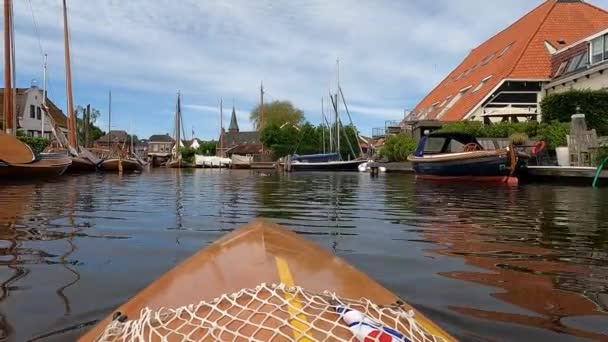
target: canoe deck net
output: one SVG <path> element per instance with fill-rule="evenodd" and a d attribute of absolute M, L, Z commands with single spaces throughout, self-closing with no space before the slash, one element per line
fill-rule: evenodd
<path fill-rule="evenodd" d="M 178 308 L 157 310 L 143 309 L 138 317 L 131 319 L 117 312 L 97 341 L 299 341 L 303 342 L 310 341 L 444 341 L 441 337 L 435 336 L 424 328 L 416 319 L 414 311 L 400 303 L 388 306 L 379 306 L 366 299 L 353 300 L 341 298 L 330 292 L 319 294 L 311 293 L 300 287 L 291 287 L 283 284 L 275 285 L 262 284 L 256 287 L 221 296 L 212 301 L 184 306 Z M 376 332 L 362 337 L 360 331 L 356 331 L 357 325 L 349 327 L 340 313 L 340 308 L 347 308 L 362 313 L 367 319 L 364 329 L 370 330 L 369 326 L 378 326 L 380 330 L 387 328 L 402 333 L 403 339 L 386 339 Z"/>

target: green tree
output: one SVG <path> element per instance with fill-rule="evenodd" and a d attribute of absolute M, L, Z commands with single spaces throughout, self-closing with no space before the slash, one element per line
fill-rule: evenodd
<path fill-rule="evenodd" d="M 86 129 L 84 120 L 86 111 L 86 106 L 78 105 L 75 110 L 77 119 L 78 135 L 78 139 L 80 143 L 89 147 L 97 140 L 105 134 L 105 132 L 95 125 L 96 122 L 100 115 L 100 111 L 98 109 L 91 107 L 90 114 L 90 120 L 88 128 L 88 142 L 84 140 L 86 140 Z"/>
<path fill-rule="evenodd" d="M 197 154 L 202 155 L 209 156 L 213 156 L 216 154 L 216 150 L 218 143 L 217 141 L 213 140 L 209 141 L 207 141 L 201 142 L 199 147 L 197 150 Z"/>
<path fill-rule="evenodd" d="M 292 102 L 286 101 L 274 101 L 264 105 L 264 126 L 276 125 L 280 127 L 286 123 L 289 123 L 298 126 L 304 121 L 304 115 L 303 111 L 293 106 Z M 259 129 L 261 125 L 260 109 L 260 105 L 257 105 L 250 114 L 250 119 L 256 129 Z"/>

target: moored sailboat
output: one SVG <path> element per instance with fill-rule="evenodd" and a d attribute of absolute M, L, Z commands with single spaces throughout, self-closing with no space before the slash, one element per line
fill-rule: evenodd
<path fill-rule="evenodd" d="M 44 154 L 36 155 L 29 146 L 19 140 L 15 137 L 17 129 L 17 119 L 15 109 L 16 100 L 13 86 L 15 69 L 14 56 L 14 45 L 12 9 L 12 1 L 5 0 L 4 5 L 4 74 L 5 88 L 3 94 L 3 127 L 6 133 L 0 131 L 0 180 L 11 179 L 27 181 L 40 178 L 55 177 L 63 174 L 71 162 L 67 155 L 61 154 Z"/>
<path fill-rule="evenodd" d="M 337 82 L 337 90 L 335 94 L 330 94 L 330 98 L 335 121 L 333 126 L 326 120 L 324 108 L 322 108 L 323 124 L 327 124 L 329 131 L 330 149 L 330 153 L 317 154 L 311 155 L 292 155 L 287 157 L 284 166 L 287 171 L 358 171 L 359 165 L 368 161 L 360 157 L 363 155 L 359 141 L 358 132 L 354 127 L 350 113 L 342 90 L 340 84 L 338 75 Z M 341 136 L 344 128 L 341 123 L 340 114 L 340 99 L 343 104 L 351 125 L 355 131 L 356 141 L 355 143 L 358 148 L 358 156 L 354 149 L 352 144 L 348 139 L 348 135 L 345 135 L 350 151 L 350 155 L 354 158 L 349 160 L 344 160 L 341 153 Z M 339 61 L 337 61 L 337 66 L 339 69 Z"/>
<path fill-rule="evenodd" d="M 182 144 L 181 135 L 182 120 L 181 113 L 181 95 L 178 91 L 177 98 L 176 110 L 175 119 L 175 142 L 171 159 L 167 162 L 165 166 L 171 168 L 193 168 L 194 164 L 185 160 L 182 158 L 181 147 Z"/>

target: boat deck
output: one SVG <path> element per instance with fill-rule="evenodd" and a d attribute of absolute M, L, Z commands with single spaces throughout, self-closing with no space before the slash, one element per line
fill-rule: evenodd
<path fill-rule="evenodd" d="M 331 253 L 307 241 L 296 234 L 265 221 L 257 221 L 224 237 L 196 254 L 164 275 L 115 311 L 127 315 L 129 320 L 138 319 L 142 309 L 176 308 L 205 301 L 210 301 L 225 294 L 234 293 L 246 288 L 254 288 L 263 283 L 293 285 L 301 286 L 309 292 L 322 294 L 327 290 L 334 292 L 342 298 L 366 298 L 379 305 L 394 305 L 399 298 L 367 276 Z M 432 334 L 443 337 L 447 341 L 453 340 L 450 336 L 417 311 L 416 321 Z M 104 329 L 111 320 L 107 317 L 80 340 L 93 341 Z M 314 320 L 314 316 L 307 317 L 298 315 L 298 319 L 305 325 Z M 412 308 L 404 304 L 407 309 Z"/>

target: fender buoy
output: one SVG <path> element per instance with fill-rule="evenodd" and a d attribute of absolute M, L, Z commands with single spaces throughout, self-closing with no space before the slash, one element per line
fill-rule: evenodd
<path fill-rule="evenodd" d="M 546 148 L 546 144 L 544 141 L 540 140 L 533 145 L 531 149 L 531 154 L 534 155 L 538 155 L 542 153 L 545 149 Z"/>

